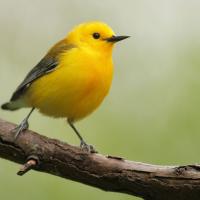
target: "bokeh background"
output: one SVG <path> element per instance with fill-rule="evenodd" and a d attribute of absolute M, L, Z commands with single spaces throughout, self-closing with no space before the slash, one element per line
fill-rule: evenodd
<path fill-rule="evenodd" d="M 54 1 L 42 0 L 0 0 L 0 96 L 0 105 L 8 100 L 11 94 L 27 73 L 41 58 L 46 52 L 50 46 L 63 37 L 75 25 L 81 22 L 96 20 L 100 20 L 110 24 L 117 34 L 130 35 L 131 38 L 118 44 L 114 52 L 115 75 L 111 91 L 99 110 L 76 125 L 88 142 L 94 144 L 100 153 L 121 156 L 127 159 L 158 164 L 168 165 L 196 163 L 200 162 L 200 57 L 200 1 L 194 0 L 187 1 L 183 0 L 126 0 L 122 1 L 110 0 L 60 0 Z M 126 195 L 106 192 L 81 184 L 49 175 L 32 171 L 22 177 L 15 176 L 19 165 L 0 159 L 0 189 L 1 199 L 10 200 L 36 200 L 73 199 L 81 200 L 89 198 L 97 200 L 103 199 L 116 200 L 140 199 Z M 30 120 L 30 128 L 51 137 L 60 139 L 78 145 L 79 141 L 63 119 L 57 120 L 45 117 L 35 111 Z M 13 113 L 0 110 L 0 117 L 18 124 L 29 111 L 25 109 Z"/>

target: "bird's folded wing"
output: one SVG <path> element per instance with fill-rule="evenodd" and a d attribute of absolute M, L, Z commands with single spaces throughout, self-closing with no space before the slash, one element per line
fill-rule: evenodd
<path fill-rule="evenodd" d="M 62 52 L 66 52 L 75 47 L 74 45 L 66 43 L 68 42 L 64 40 L 62 40 L 59 42 L 54 46 L 53 46 L 44 58 L 29 72 L 23 81 L 17 88 L 13 94 L 10 101 L 14 101 L 18 99 L 20 96 L 24 94 L 27 89 L 31 84 L 34 81 L 38 78 L 46 74 L 51 72 L 58 66 L 59 62 L 59 57 Z"/>

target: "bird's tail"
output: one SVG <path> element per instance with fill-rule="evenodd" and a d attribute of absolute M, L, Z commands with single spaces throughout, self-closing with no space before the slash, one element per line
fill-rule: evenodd
<path fill-rule="evenodd" d="M 6 110 L 14 111 L 19 109 L 25 106 L 21 103 L 23 102 L 18 100 L 16 101 L 12 101 L 5 103 L 2 105 L 1 104 L 1 109 Z"/>

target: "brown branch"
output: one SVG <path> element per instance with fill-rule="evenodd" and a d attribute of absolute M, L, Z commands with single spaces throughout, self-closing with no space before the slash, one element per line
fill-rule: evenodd
<path fill-rule="evenodd" d="M 190 200 L 200 200 L 200 165 L 191 165 L 179 167 L 173 166 L 161 166 L 129 161 L 123 159 L 118 157 L 108 156 L 107 157 L 99 154 L 90 154 L 81 150 L 77 147 L 72 146 L 57 140 L 48 138 L 31 131 L 27 131 L 21 134 L 16 141 L 15 141 L 11 130 L 16 126 L 6 121 L 0 120 L 0 157 L 22 164 L 23 166 L 18 173 L 21 175 L 27 172 L 28 170 L 33 169 L 76 181 L 108 191 L 125 193 L 143 198 L 146 200 Z"/>

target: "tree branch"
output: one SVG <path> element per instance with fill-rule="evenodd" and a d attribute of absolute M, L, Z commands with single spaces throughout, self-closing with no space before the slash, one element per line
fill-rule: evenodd
<path fill-rule="evenodd" d="M 1 120 L 0 121 L 0 157 L 13 161 L 17 163 L 23 164 L 18 174 L 22 175 L 31 169 L 51 174 L 76 181 L 108 191 L 125 193 L 143 198 L 146 200 L 186 200 L 190 199 L 195 200 L 200 200 L 200 165 L 174 166 L 163 166 L 153 165 L 125 160 L 119 157 L 107 156 L 107 157 L 100 154 L 90 154 L 81 150 L 80 148 L 72 146 L 57 140 L 48 138 L 28 130 L 20 134 L 17 140 L 14 140 L 14 136 L 11 131 L 15 126 L 14 124 Z"/>

